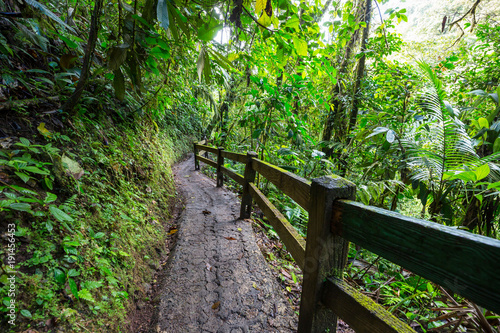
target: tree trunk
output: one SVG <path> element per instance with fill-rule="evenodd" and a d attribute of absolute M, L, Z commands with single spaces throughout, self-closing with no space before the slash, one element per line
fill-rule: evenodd
<path fill-rule="evenodd" d="M 335 129 L 335 141 L 342 139 L 344 135 L 343 130 L 347 124 L 345 122 L 342 99 L 341 97 L 343 93 L 340 87 L 341 86 L 338 82 L 332 89 L 331 98 L 331 105 L 325 124 L 322 137 L 322 141 L 330 141 Z M 359 30 L 356 30 L 352 35 L 346 47 L 344 56 L 340 64 L 340 68 L 337 77 L 342 78 L 346 76 L 354 47 L 359 37 Z M 332 150 L 325 147 L 324 151 L 329 156 L 331 156 Z M 357 18 L 361 15 L 361 5 L 358 8 Z"/>
<path fill-rule="evenodd" d="M 358 62 L 354 92 L 352 107 L 347 134 L 351 132 L 354 127 L 356 123 L 359 107 L 360 102 L 360 98 L 361 82 L 365 74 L 365 66 L 366 58 L 365 54 L 369 31 L 371 19 L 371 14 L 372 0 L 366 0 L 364 19 L 366 26 L 363 31 L 362 39 L 361 44 L 361 49 L 362 55 Z"/>
<path fill-rule="evenodd" d="M 103 0 L 96 0 L 95 3 L 93 13 L 91 18 L 91 22 L 89 36 L 85 53 L 83 65 L 79 81 L 76 88 L 74 92 L 69 99 L 63 106 L 63 111 L 67 113 L 72 116 L 76 115 L 74 109 L 77 104 L 86 85 L 90 70 L 90 66 L 92 62 L 92 58 L 95 48 L 98 33 L 100 26 L 99 21 L 103 3 Z"/>

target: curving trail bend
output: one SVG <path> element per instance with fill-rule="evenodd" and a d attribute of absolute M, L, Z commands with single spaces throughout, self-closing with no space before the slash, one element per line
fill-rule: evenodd
<path fill-rule="evenodd" d="M 256 243 L 251 223 L 237 219 L 239 215 L 239 204 L 236 195 L 223 188 L 215 188 L 215 182 L 194 169 L 194 158 L 192 154 L 190 158 L 176 165 L 173 169 L 178 189 L 185 197 L 185 208 L 178 221 L 179 228 L 177 244 L 164 268 L 166 273 L 161 285 L 161 296 L 156 315 L 155 325 L 151 331 L 164 333 L 195 332 L 295 332 L 297 325 L 297 317 L 283 295 Z"/>

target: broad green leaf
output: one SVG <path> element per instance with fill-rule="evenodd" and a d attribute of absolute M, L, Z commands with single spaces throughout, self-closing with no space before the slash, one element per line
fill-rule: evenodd
<path fill-rule="evenodd" d="M 57 195 L 53 194 L 54 193 L 47 192 L 46 195 L 47 195 L 44 201 L 44 203 L 49 203 L 53 202 L 57 199 Z"/>
<path fill-rule="evenodd" d="M 307 42 L 295 36 L 293 36 L 293 42 L 294 48 L 297 54 L 301 56 L 307 56 L 308 54 L 308 47 Z"/>
<path fill-rule="evenodd" d="M 255 12 L 258 16 L 266 8 L 267 0 L 256 0 L 255 8 Z"/>
<path fill-rule="evenodd" d="M 26 146 L 29 146 L 30 145 L 30 141 L 27 139 L 23 137 L 22 137 L 19 139 L 22 144 Z"/>
<path fill-rule="evenodd" d="M 288 20 L 285 24 L 285 27 L 289 27 L 294 29 L 294 30 L 298 31 L 300 30 L 299 27 L 300 21 L 298 17 L 294 16 Z"/>
<path fill-rule="evenodd" d="M 54 205 L 50 205 L 52 206 L 49 206 L 49 210 L 55 218 L 61 222 L 65 222 L 66 221 L 71 222 L 75 220 L 70 216 L 58 208 Z"/>
<path fill-rule="evenodd" d="M 99 239 L 105 236 L 105 233 L 101 232 L 99 232 L 95 234 L 93 238 L 95 239 Z"/>
<path fill-rule="evenodd" d="M 28 212 L 31 210 L 31 205 L 27 203 L 11 203 L 9 206 L 9 208 L 19 211 L 23 211 Z"/>
<path fill-rule="evenodd" d="M 64 284 L 66 281 L 66 274 L 61 270 L 57 268 L 55 268 L 54 271 L 54 277 L 57 283 L 62 284 Z"/>
<path fill-rule="evenodd" d="M 489 123 L 487 119 L 482 117 L 478 119 L 478 123 L 480 128 L 489 128 Z"/>
<path fill-rule="evenodd" d="M 477 181 L 481 180 L 485 178 L 489 175 L 490 171 L 490 168 L 488 164 L 484 164 L 476 169 L 474 172 L 477 178 Z"/>
<path fill-rule="evenodd" d="M 258 20 L 258 23 L 265 27 L 269 27 L 272 23 L 272 18 L 270 16 L 269 17 L 265 11 L 263 11 L 261 16 Z M 261 28 L 263 29 L 262 26 Z"/>
<path fill-rule="evenodd" d="M 43 170 L 37 167 L 33 166 L 28 166 L 24 168 L 24 170 L 37 174 L 45 175 L 49 175 L 51 173 L 47 170 Z"/>
<path fill-rule="evenodd" d="M 207 41 L 211 41 L 223 27 L 223 23 L 210 27 L 203 25 L 198 31 L 198 37 L 200 40 Z"/>
<path fill-rule="evenodd" d="M 68 281 L 69 286 L 72 294 L 78 299 L 79 298 L 78 293 L 77 285 L 73 279 L 69 278 Z"/>
<path fill-rule="evenodd" d="M 24 173 L 20 172 L 15 172 L 15 174 L 19 177 L 26 183 L 28 182 L 31 177 L 28 175 Z"/>
<path fill-rule="evenodd" d="M 69 277 L 73 277 L 78 276 L 81 274 L 75 269 L 70 269 L 67 274 L 68 276 Z"/>
<path fill-rule="evenodd" d="M 26 317 L 27 318 L 32 318 L 32 315 L 29 310 L 24 309 L 23 308 L 20 312 L 22 316 Z"/>
<path fill-rule="evenodd" d="M 73 41 L 70 39 L 60 34 L 57 34 L 61 40 L 65 42 L 68 47 L 71 48 L 75 49 L 78 48 L 78 44 Z"/>

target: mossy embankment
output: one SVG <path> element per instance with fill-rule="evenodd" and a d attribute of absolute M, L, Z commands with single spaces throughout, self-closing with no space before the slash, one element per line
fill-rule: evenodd
<path fill-rule="evenodd" d="M 158 125 L 147 117 L 124 120 L 104 115 L 92 119 L 85 117 L 74 118 L 60 134 L 49 126 L 40 128 L 40 118 L 32 123 L 24 134 L 12 133 L 2 141 L 0 157 L 0 222 L 2 267 L 0 271 L 1 327 L 4 332 L 21 332 L 31 329 L 41 332 L 121 332 L 129 330 L 128 312 L 134 311 L 136 303 L 146 300 L 146 292 L 164 250 L 166 237 L 170 237 L 167 223 L 176 193 L 170 167 L 188 149 L 192 140 L 174 128 Z M 11 293 L 9 279 L 15 275 L 15 293 Z M 15 318 L 8 316 L 11 304 L 15 304 Z M 14 244 L 15 252 L 8 253 L 10 241 Z M 14 271 L 9 266 L 9 253 L 13 262 Z M 15 233 L 8 228 L 15 224 Z"/>

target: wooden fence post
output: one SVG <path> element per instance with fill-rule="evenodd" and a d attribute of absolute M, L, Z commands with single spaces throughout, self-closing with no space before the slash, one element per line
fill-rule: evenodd
<path fill-rule="evenodd" d="M 244 182 L 241 202 L 240 217 L 242 219 L 246 218 L 250 218 L 252 201 L 252 197 L 249 190 L 249 183 L 254 182 L 256 173 L 252 166 L 252 158 L 257 158 L 258 156 L 256 152 L 247 152 L 247 162 L 245 167 L 244 176 Z"/>
<path fill-rule="evenodd" d="M 300 333 L 336 332 L 337 318 L 335 314 L 320 303 L 321 289 L 322 284 L 326 277 L 331 276 L 342 278 L 343 269 L 346 263 L 348 251 L 348 242 L 331 232 L 331 223 L 333 215 L 333 203 L 335 199 L 355 199 L 355 184 L 337 176 L 324 176 L 312 180 L 310 192 L 310 206 L 305 258 L 303 288 L 301 298 L 298 331 Z"/>
<path fill-rule="evenodd" d="M 193 146 L 194 148 L 194 156 L 195 170 L 200 170 L 199 161 L 197 158 L 198 151 L 197 146 L 197 142 L 194 142 Z"/>
<path fill-rule="evenodd" d="M 223 187 L 223 174 L 221 168 L 223 165 L 224 167 L 224 158 L 222 155 L 222 151 L 225 149 L 222 147 L 218 147 L 217 162 L 217 187 Z"/>

